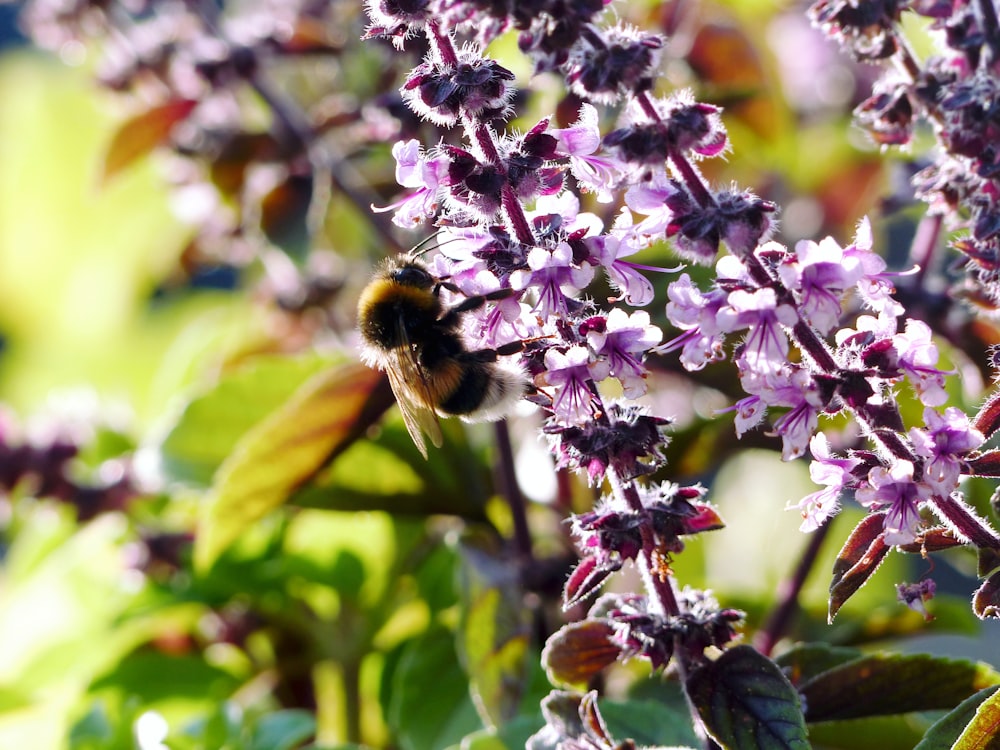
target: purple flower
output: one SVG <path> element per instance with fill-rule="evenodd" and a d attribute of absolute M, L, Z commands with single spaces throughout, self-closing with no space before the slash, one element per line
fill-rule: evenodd
<path fill-rule="evenodd" d="M 632 231 L 645 242 L 649 243 L 665 239 L 674 219 L 677 200 L 687 198 L 682 192 L 666 175 L 662 170 L 655 171 L 651 179 L 634 184 L 626 191 L 625 202 L 628 208 L 637 213 L 648 217 L 635 226 Z"/>
<path fill-rule="evenodd" d="M 556 419 L 566 424 L 580 424 L 594 418 L 592 401 L 593 397 L 588 384 L 590 380 L 599 381 L 607 377 L 608 371 L 607 363 L 602 361 L 592 362 L 587 348 L 583 346 L 575 346 L 563 353 L 554 348 L 547 350 L 544 359 L 546 370 L 537 377 L 536 381 L 539 385 L 553 387 L 555 391 L 552 397 L 552 410 Z"/>
<path fill-rule="evenodd" d="M 783 264 L 779 269 L 780 277 L 787 287 L 797 293 L 801 300 L 799 308 L 809 323 L 823 334 L 829 333 L 839 321 L 841 310 L 841 299 L 845 291 L 859 281 L 865 271 L 858 255 L 846 255 L 833 238 L 828 237 L 817 243 L 806 239 L 796 243 L 794 261 Z"/>
<path fill-rule="evenodd" d="M 792 306 L 778 303 L 774 289 L 763 288 L 750 292 L 739 288 L 728 295 L 727 304 L 720 309 L 717 317 L 719 328 L 729 332 L 748 327 L 742 356 L 752 368 L 762 373 L 776 372 L 786 363 L 789 343 L 782 326 L 793 326 L 797 320 L 797 314 Z"/>
<path fill-rule="evenodd" d="M 933 598 L 936 592 L 936 584 L 933 579 L 927 578 L 915 584 L 897 584 L 897 599 L 910 609 L 921 614 L 926 621 L 934 620 L 933 616 L 927 611 L 925 603 Z"/>
<path fill-rule="evenodd" d="M 591 327 L 586 331 L 587 343 L 598 355 L 606 358 L 611 374 L 620 381 L 626 398 L 637 398 L 646 392 L 646 370 L 640 357 L 661 341 L 662 332 L 650 323 L 649 314 L 644 311 L 637 311 L 630 316 L 621 308 L 613 308 L 605 319 L 600 319 L 601 325 Z"/>
<path fill-rule="evenodd" d="M 688 274 L 682 274 L 679 279 L 668 286 L 668 303 L 666 307 L 667 316 L 673 325 L 686 332 L 659 347 L 658 351 L 665 353 L 681 348 L 680 359 L 685 368 L 691 371 L 701 370 L 706 364 L 723 358 L 724 332 L 717 323 L 719 311 L 726 302 L 726 293 L 719 289 L 704 295 L 692 283 Z"/>
<path fill-rule="evenodd" d="M 773 428 L 783 439 L 783 460 L 791 460 L 803 454 L 818 425 L 818 415 L 824 405 L 820 392 L 809 371 L 801 367 L 786 363 L 779 371 L 762 373 L 745 364 L 741 368 L 741 382 L 745 390 L 753 396 L 758 396 L 766 406 L 790 407 L 788 411 L 774 421 Z"/>
<path fill-rule="evenodd" d="M 945 382 L 944 378 L 945 372 L 935 367 L 938 360 L 938 350 L 931 337 L 931 329 L 924 322 L 907 318 L 905 332 L 894 335 L 893 342 L 898 356 L 899 366 L 907 375 L 921 402 L 926 406 L 939 406 L 947 401 L 947 394 L 944 388 Z"/>
<path fill-rule="evenodd" d="M 606 155 L 599 156 L 595 155 L 601 143 L 601 134 L 598 124 L 598 112 L 592 105 L 585 103 L 580 108 L 577 122 L 568 128 L 547 131 L 558 140 L 557 155 L 569 157 L 570 169 L 582 191 L 595 193 L 597 200 L 603 203 L 611 202 L 613 196 L 612 191 L 619 183 L 622 166 L 616 159 Z"/>
<path fill-rule="evenodd" d="M 813 459 L 810 468 L 810 476 L 815 483 L 826 486 L 822 490 L 809 494 L 797 503 L 790 506 L 786 509 L 797 508 L 802 515 L 803 521 L 800 527 L 801 532 L 812 532 L 824 524 L 826 520 L 837 513 L 839 509 L 839 498 L 845 488 L 849 486 L 853 479 L 852 471 L 859 462 L 856 458 L 838 458 L 832 454 L 826 436 L 821 433 L 812 437 L 809 444 Z"/>
<path fill-rule="evenodd" d="M 527 306 L 522 304 L 515 294 L 495 301 L 487 307 L 482 308 L 477 315 L 467 318 L 472 322 L 473 334 L 472 338 L 477 349 L 495 348 L 514 341 L 526 339 L 532 335 L 526 322 L 532 320 L 527 314 Z M 483 269 L 475 274 L 473 281 L 468 287 L 472 291 L 466 296 L 483 295 L 495 292 L 502 288 L 499 279 L 490 271 Z"/>
<path fill-rule="evenodd" d="M 575 235 L 582 237 L 593 237 L 601 234 L 604 227 L 602 220 L 596 214 L 589 212 L 581 212 L 579 198 L 570 191 L 564 191 L 557 194 L 545 195 L 536 199 L 534 211 L 526 211 L 526 217 L 534 223 L 537 231 L 541 224 L 551 233 L 556 230 L 561 236 Z"/>
<path fill-rule="evenodd" d="M 859 262 L 863 272 L 857 283 L 858 294 L 869 308 L 877 312 L 897 317 L 903 313 L 903 307 L 890 296 L 895 290 L 890 274 L 885 272 L 886 266 L 884 259 L 873 251 L 873 237 L 870 223 L 867 217 L 863 217 L 859 222 L 853 244 L 843 250 L 845 259 L 852 258 Z"/>
<path fill-rule="evenodd" d="M 532 248 L 527 257 L 528 270 L 516 270 L 511 275 L 511 285 L 514 289 L 523 290 L 531 288 L 537 290 L 537 301 L 532 310 L 544 319 L 554 316 L 563 317 L 567 311 L 567 296 L 575 294 L 590 283 L 594 275 L 594 268 L 586 262 L 578 266 L 573 264 L 573 253 L 569 243 L 561 242 L 550 250 L 542 247 Z"/>
<path fill-rule="evenodd" d="M 912 428 L 909 434 L 917 455 L 929 460 L 925 462 L 923 478 L 937 494 L 948 496 L 957 486 L 961 471 L 961 465 L 959 457 L 980 446 L 984 441 L 984 437 L 979 431 L 972 428 L 968 416 L 957 407 L 948 407 L 943 415 L 930 408 L 925 409 L 924 416 L 927 429 Z"/>
<path fill-rule="evenodd" d="M 883 541 L 888 545 L 903 545 L 913 542 L 916 538 L 920 522 L 919 505 L 931 496 L 932 492 L 930 486 L 922 482 L 915 482 L 913 478 L 914 466 L 910 461 L 897 460 L 890 469 L 878 465 L 869 471 L 866 483 L 861 485 L 856 491 L 855 496 L 858 503 L 869 509 L 887 509 L 884 525 Z"/>
<path fill-rule="evenodd" d="M 436 214 L 440 206 L 439 190 L 448 171 L 448 160 L 440 156 L 430 158 L 421 154 L 418 140 L 413 139 L 408 141 L 399 141 L 392 147 L 392 153 L 397 162 L 396 171 L 396 181 L 402 186 L 416 190 L 395 203 L 382 207 L 370 207 L 375 212 L 384 212 L 394 210 L 393 223 L 403 228 L 410 229 L 422 223 Z"/>
<path fill-rule="evenodd" d="M 618 216 L 610 233 L 589 237 L 586 242 L 596 256 L 595 262 L 604 268 L 612 287 L 621 295 L 620 299 L 633 306 L 643 306 L 650 303 L 654 297 L 654 286 L 641 271 L 646 270 L 664 273 L 679 270 L 679 267 L 671 268 L 661 268 L 632 263 L 621 259 L 639 251 L 643 244 L 636 235 L 635 229 L 631 224 L 631 216 L 626 208 Z"/>

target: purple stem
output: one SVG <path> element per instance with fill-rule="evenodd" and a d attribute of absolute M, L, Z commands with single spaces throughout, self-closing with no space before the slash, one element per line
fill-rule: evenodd
<path fill-rule="evenodd" d="M 755 646 L 764 656 L 770 656 L 776 644 L 787 632 L 790 624 L 799 607 L 798 598 L 807 579 L 815 564 L 822 546 L 832 526 L 829 522 L 819 528 L 811 535 L 791 578 L 781 584 L 778 592 L 780 599 L 779 604 L 760 631 L 755 636 Z"/>

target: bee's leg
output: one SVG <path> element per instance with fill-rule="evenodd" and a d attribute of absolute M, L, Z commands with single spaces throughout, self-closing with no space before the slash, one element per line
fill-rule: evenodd
<path fill-rule="evenodd" d="M 507 288 L 503 288 L 488 293 L 470 296 L 455 306 L 449 308 L 448 313 L 461 313 L 477 309 L 482 306 L 487 302 L 496 301 L 509 298 L 518 294 L 517 290 Z"/>
<path fill-rule="evenodd" d="M 519 352 L 523 350 L 525 346 L 525 342 L 521 341 L 514 341 L 495 348 L 480 349 L 465 353 L 469 358 L 476 361 L 485 363 L 494 362 L 501 356 L 508 356 Z"/>
<path fill-rule="evenodd" d="M 516 290 L 503 288 L 485 294 L 469 296 L 459 303 L 447 309 L 439 319 L 439 321 L 450 324 L 463 313 L 478 309 L 488 302 L 496 301 L 509 298 L 521 293 Z"/>

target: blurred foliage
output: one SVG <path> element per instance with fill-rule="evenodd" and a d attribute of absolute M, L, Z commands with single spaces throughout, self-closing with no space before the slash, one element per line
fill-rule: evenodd
<path fill-rule="evenodd" d="M 397 250 L 341 192 L 316 228 L 306 211 L 315 187 L 287 174 L 257 205 L 262 236 L 306 267 L 317 257 L 333 266 L 323 298 L 330 336 L 317 337 L 315 320 L 280 295 L 271 255 L 240 266 L 189 261 L 197 227 L 178 218 L 178 195 L 156 148 L 185 109 L 125 111 L 82 70 L 31 51 L 0 56 L 0 397 L 10 410 L 0 415 L 0 439 L 51 453 L 67 440 L 79 450 L 56 462 L 59 491 L 48 491 L 36 463 L 0 504 L 0 747 L 39 750 L 275 750 L 379 747 L 415 750 L 519 748 L 543 724 L 538 702 L 550 690 L 538 660 L 541 644 L 568 617 L 556 606 L 572 549 L 559 507 L 537 503 L 529 509 L 540 563 L 526 595 L 509 539 L 512 520 L 497 506 L 488 433 L 447 424 L 445 448 L 422 461 L 397 416 L 380 419 L 392 401 L 384 384 L 353 361 L 353 299 L 377 257 Z M 697 85 L 726 108 L 735 155 L 708 176 L 718 182 L 737 180 L 786 205 L 787 237 L 847 232 L 886 185 L 892 166 L 853 145 L 846 122 L 850 102 L 790 102 L 786 71 L 767 40 L 787 19 L 772 2 L 704 4 L 704 17 L 673 30 L 656 3 L 635 3 L 637 19 L 670 30 L 679 49 L 668 84 Z M 739 456 L 729 426 L 705 428 L 713 409 L 732 395 L 711 372 L 697 385 L 664 367 L 650 397 L 662 413 L 679 413 L 672 466 L 680 479 L 705 482 L 729 527 L 693 542 L 671 565 L 678 578 L 748 612 L 747 641 L 774 606 L 776 592 L 808 542 L 796 531 L 800 519 L 780 509 L 812 489 L 804 466 L 783 464 L 767 438 Z M 978 632 L 968 607 L 941 597 L 931 623 L 891 601 L 891 585 L 927 563 L 895 554 L 827 626 L 827 588 L 836 548 L 825 546 L 784 649 L 803 639 L 860 647 L 902 643 L 918 634 Z M 603 710 L 612 735 L 663 745 L 694 743 L 686 708 L 667 683 L 629 665 L 611 671 Z M 822 747 L 909 747 L 937 717 L 923 704 L 887 707 L 878 717 L 827 716 L 809 731 Z M 351 169 L 366 175 L 371 196 L 381 195 L 392 176 L 386 143 L 364 143 L 352 154 Z M 344 64 L 361 100 L 382 86 L 378 55 L 352 42 Z M 233 207 L 247 165 L 232 149 L 210 177 L 223 196 L 218 212 Z M 984 677 L 955 712 L 996 712 L 989 669 L 952 668 Z M 99 494 L 126 469 L 134 483 L 126 500 Z M 841 541 L 860 516 L 850 508 L 835 521 L 830 537 Z M 531 106 L 545 112 L 561 105 L 542 80 Z M 736 700 L 742 686 L 713 686 L 707 675 L 702 686 L 720 701 Z M 975 371 L 969 367 L 960 403 L 977 399 Z M 319 82 L 289 72 L 288 83 L 308 95 Z M 953 577 L 974 570 L 974 560 L 955 554 Z M 588 488 L 571 486 L 572 503 L 592 502 Z M 834 692 L 838 684 L 828 671 L 812 688 Z M 843 654 L 824 655 L 828 666 L 858 665 Z M 517 55 L 509 36 L 494 45 L 498 54 Z M 990 490 L 973 488 L 972 499 L 985 508 Z M 510 64 L 526 80 L 523 59 Z"/>

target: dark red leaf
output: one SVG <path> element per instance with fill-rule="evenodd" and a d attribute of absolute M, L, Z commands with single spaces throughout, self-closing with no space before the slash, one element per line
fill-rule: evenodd
<path fill-rule="evenodd" d="M 877 569 L 889 550 L 882 539 L 884 523 L 884 513 L 873 513 L 864 518 L 851 533 L 839 553 L 833 568 L 833 577 L 831 582 L 828 618 L 830 622 L 842 606 L 870 577 Z"/>
<path fill-rule="evenodd" d="M 571 573 L 566 582 L 563 593 L 564 609 L 568 609 L 582 601 L 596 591 L 613 571 L 607 567 L 598 567 L 596 557 L 588 556 L 583 558 Z"/>
<path fill-rule="evenodd" d="M 898 549 L 910 553 L 920 554 L 936 552 L 964 545 L 966 543 L 956 537 L 951 530 L 945 527 L 936 527 L 922 532 L 911 544 L 899 545 Z"/>

